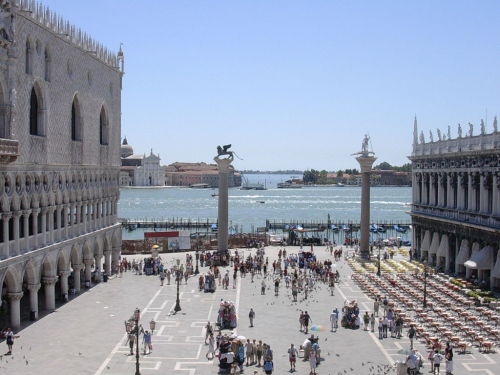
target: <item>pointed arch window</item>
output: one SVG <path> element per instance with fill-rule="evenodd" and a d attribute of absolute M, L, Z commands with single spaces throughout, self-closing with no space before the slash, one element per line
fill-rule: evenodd
<path fill-rule="evenodd" d="M 71 139 L 74 141 L 81 141 L 82 139 L 82 126 L 81 122 L 80 109 L 77 97 L 75 96 L 72 103 L 71 112 Z"/>
<path fill-rule="evenodd" d="M 30 100 L 29 123 L 30 135 L 42 135 L 41 130 L 39 115 L 40 110 L 39 106 L 39 102 L 37 94 L 34 87 L 31 91 Z"/>
<path fill-rule="evenodd" d="M 101 108 L 100 117 L 100 144 L 103 145 L 108 145 L 109 143 L 109 128 L 107 116 L 104 107 Z"/>

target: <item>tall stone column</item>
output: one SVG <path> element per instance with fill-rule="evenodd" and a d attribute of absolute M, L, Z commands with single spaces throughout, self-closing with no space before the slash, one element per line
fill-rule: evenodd
<path fill-rule="evenodd" d="M 21 213 L 20 211 L 17 211 L 13 212 L 13 241 L 14 239 L 13 248 L 13 252 L 9 255 L 18 255 L 20 252 L 20 219 Z"/>
<path fill-rule="evenodd" d="M 429 185 L 430 177 L 428 173 L 423 173 L 422 180 L 422 200 L 423 204 L 428 205 L 430 204 L 428 197 L 429 195 Z"/>
<path fill-rule="evenodd" d="M 458 188 L 457 195 L 457 208 L 462 211 L 465 207 L 464 202 L 466 198 L 465 197 L 466 175 L 463 171 L 458 173 L 457 184 L 457 190 Z"/>
<path fill-rule="evenodd" d="M 92 269 L 93 259 L 84 259 L 85 271 L 85 281 L 86 287 L 90 287 L 91 283 Z"/>
<path fill-rule="evenodd" d="M 79 202 L 75 205 L 76 207 L 76 222 L 75 227 L 76 229 L 75 236 L 79 236 L 82 233 L 81 228 L 82 227 L 81 222 L 81 206 L 82 206 L 80 202 Z"/>
<path fill-rule="evenodd" d="M 454 202 L 454 187 L 455 183 L 454 174 L 449 172 L 447 180 L 448 181 L 446 195 L 447 193 L 447 207 L 449 208 L 453 208 Z"/>
<path fill-rule="evenodd" d="M 10 309 L 10 315 L 11 325 L 14 330 L 17 330 L 20 326 L 21 321 L 20 310 L 20 301 L 24 294 L 21 290 L 21 292 L 8 293 L 7 295 L 9 299 Z"/>
<path fill-rule="evenodd" d="M 105 251 L 104 252 L 104 260 L 105 258 L 104 265 L 104 271 L 108 276 L 111 275 L 111 254 L 112 254 L 111 250 L 107 250 Z"/>
<path fill-rule="evenodd" d="M 74 264 L 72 265 L 73 271 L 74 289 L 78 292 L 80 292 L 81 288 L 81 271 L 84 267 L 83 265 L 79 264 Z"/>
<path fill-rule="evenodd" d="M 441 207 L 444 206 L 444 197 L 445 191 L 444 187 L 446 179 L 446 177 L 444 173 L 440 173 L 438 176 L 438 182 L 437 180 L 438 186 L 438 199 L 437 206 Z"/>
<path fill-rule="evenodd" d="M 493 176 L 492 186 L 493 192 L 493 214 L 497 216 L 500 216 L 500 175 L 497 171 Z"/>
<path fill-rule="evenodd" d="M 30 248 L 29 224 L 29 216 L 31 212 L 31 210 L 24 210 L 22 213 L 23 218 L 23 222 L 24 240 L 24 245 L 22 248 L 22 253 L 28 252 Z"/>
<path fill-rule="evenodd" d="M 369 257 L 369 250 L 370 252 L 369 243 L 370 209 L 370 175 L 372 166 L 376 159 L 375 157 L 368 154 L 364 154 L 356 158 L 360 165 L 362 177 L 361 211 L 360 230 L 361 234 L 360 243 L 360 247 L 361 257 L 365 259 Z"/>
<path fill-rule="evenodd" d="M 55 309 L 55 285 L 59 277 L 55 276 L 46 276 L 42 278 L 42 283 L 44 284 L 45 300 L 45 306 L 48 311 L 54 311 Z"/>
<path fill-rule="evenodd" d="M 48 207 L 48 218 L 47 216 L 48 224 L 48 231 L 45 235 L 46 243 L 54 243 L 56 238 L 55 234 L 54 221 L 54 212 L 56 212 L 56 207 L 52 206 Z"/>
<path fill-rule="evenodd" d="M 10 244 L 9 231 L 9 221 L 12 217 L 12 213 L 3 213 L 2 215 L 3 237 L 3 247 L 2 252 L 0 255 L 0 259 L 6 259 L 10 257 L 10 252 L 9 248 Z"/>
<path fill-rule="evenodd" d="M 56 209 L 57 214 L 56 215 L 57 231 L 56 236 L 57 240 L 61 240 L 63 235 L 63 231 L 61 227 L 62 223 L 62 206 L 57 206 Z"/>
<path fill-rule="evenodd" d="M 480 178 L 480 212 L 485 213 L 487 213 L 488 209 L 488 188 L 487 190 L 489 174 L 490 173 L 486 172 L 485 173 L 481 173 Z"/>
<path fill-rule="evenodd" d="M 475 201 L 474 197 L 475 195 L 475 191 L 473 183 L 474 174 L 472 173 L 470 173 L 468 177 L 468 198 L 467 196 L 468 202 L 468 210 L 470 211 L 474 211 L 475 209 Z"/>
<path fill-rule="evenodd" d="M 40 212 L 40 208 L 33 208 L 32 211 L 33 219 L 32 223 L 33 233 L 33 237 L 31 245 L 34 249 L 38 248 L 39 241 L 38 236 L 39 236 L 38 231 L 38 216 Z"/>
<path fill-rule="evenodd" d="M 68 294 L 69 290 L 68 283 L 68 278 L 72 271 L 68 270 L 63 270 L 65 271 L 61 271 L 59 275 L 60 279 L 61 287 L 61 293 L 64 301 L 67 302 L 68 300 Z"/>
<path fill-rule="evenodd" d="M 116 269 L 118 265 L 120 260 L 121 248 L 119 247 L 113 247 L 112 250 L 112 256 L 111 263 L 112 271 Z"/>
<path fill-rule="evenodd" d="M 101 271 L 102 255 L 101 253 L 97 253 L 99 254 L 95 255 L 95 269 L 94 280 L 97 284 L 98 283 L 101 281 Z"/>
<path fill-rule="evenodd" d="M 28 284 L 27 289 L 29 290 L 30 306 L 30 311 L 34 313 L 34 319 L 37 320 L 38 318 L 38 313 L 39 309 L 38 304 L 38 292 L 42 284 L 38 283 L 36 284 Z"/>
<path fill-rule="evenodd" d="M 231 154 L 230 157 L 226 158 L 215 157 L 214 160 L 217 163 L 219 172 L 218 205 L 218 251 L 223 252 L 228 252 L 228 178 L 229 171 L 233 158 Z"/>

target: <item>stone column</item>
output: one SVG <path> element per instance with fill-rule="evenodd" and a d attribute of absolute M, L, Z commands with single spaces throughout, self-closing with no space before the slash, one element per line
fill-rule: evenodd
<path fill-rule="evenodd" d="M 71 236 L 70 228 L 71 229 L 72 228 L 72 224 L 71 205 L 69 204 L 65 204 L 64 206 L 63 204 L 62 212 L 65 217 L 64 238 L 68 240 Z M 70 214 L 68 216 L 68 212 L 69 210 Z"/>
<path fill-rule="evenodd" d="M 93 259 L 84 259 L 85 271 L 85 281 L 86 287 L 90 287 L 91 284 L 92 270 Z"/>
<path fill-rule="evenodd" d="M 95 270 L 94 279 L 95 283 L 99 283 L 101 280 L 101 271 L 102 265 L 101 267 L 102 259 L 102 254 L 98 253 L 100 254 L 95 255 Z"/>
<path fill-rule="evenodd" d="M 360 235 L 361 233 L 360 245 L 361 258 L 368 258 L 370 249 L 369 244 L 370 208 L 370 175 L 373 163 L 377 159 L 373 156 L 369 156 L 369 154 L 363 154 L 355 159 L 359 162 L 362 175 L 362 183 L 361 206 Z"/>
<path fill-rule="evenodd" d="M 42 284 L 38 283 L 36 284 L 28 284 L 27 287 L 28 291 L 29 289 L 30 307 L 30 311 L 35 313 L 34 314 L 34 319 L 37 320 L 38 318 L 38 310 L 39 312 L 38 303 L 38 292 Z"/>
<path fill-rule="evenodd" d="M 488 172 L 484 172 L 486 173 L 481 173 L 480 178 L 480 187 L 479 185 L 480 193 L 480 207 L 479 211 L 482 213 L 487 213 L 488 209 L 488 192 L 487 188 L 488 180 Z"/>
<path fill-rule="evenodd" d="M 440 173 L 439 175 L 438 173 L 438 178 L 437 182 L 438 186 L 438 199 L 437 206 L 442 207 L 444 206 L 444 195 L 445 191 L 444 186 L 446 179 L 446 177 L 444 173 Z"/>
<path fill-rule="evenodd" d="M 0 259 L 6 259 L 10 257 L 10 253 L 9 248 L 10 244 L 9 231 L 9 221 L 12 217 L 12 213 L 4 213 L 2 214 L 3 236 L 3 249 L 1 254 L 0 255 Z"/>
<path fill-rule="evenodd" d="M 72 271 L 68 270 L 63 270 L 65 271 L 61 271 L 59 275 L 60 279 L 61 287 L 61 292 L 64 303 L 68 301 L 68 293 L 69 289 L 68 284 L 68 278 Z"/>
<path fill-rule="evenodd" d="M 49 226 L 48 236 L 46 233 L 46 243 L 54 243 L 56 239 L 56 237 L 54 225 L 54 212 L 56 212 L 56 207 L 52 206 L 51 206 L 49 207 L 48 208 L 48 228 Z M 56 219 L 56 223 L 57 225 L 57 221 Z"/>
<path fill-rule="evenodd" d="M 499 172 L 496 172 L 493 176 L 492 186 L 493 192 L 493 215 L 500 216 L 500 176 Z M 5 229 L 4 232 L 5 234 Z"/>
<path fill-rule="evenodd" d="M 25 210 L 23 211 L 22 212 L 23 218 L 24 238 L 24 245 L 22 248 L 22 253 L 29 251 L 30 247 L 29 225 L 29 216 L 31 212 L 31 210 Z"/>
<path fill-rule="evenodd" d="M 31 244 L 34 249 L 38 248 L 38 242 L 39 244 L 38 237 L 38 216 L 41 210 L 39 209 L 41 208 L 34 208 L 33 210 L 32 208 L 33 222 L 32 220 L 33 230 L 33 239 Z"/>
<path fill-rule="evenodd" d="M 54 311 L 55 309 L 55 285 L 59 277 L 55 276 L 45 276 L 41 278 L 44 285 L 45 299 L 45 305 L 47 310 L 50 311 Z"/>
<path fill-rule="evenodd" d="M 83 265 L 79 264 L 74 264 L 73 266 L 72 264 L 73 271 L 74 289 L 78 292 L 80 292 L 81 288 L 81 271 L 84 267 Z"/>
<path fill-rule="evenodd" d="M 215 157 L 214 160 L 217 164 L 219 172 L 218 205 L 218 251 L 223 252 L 228 252 L 228 178 L 229 169 L 233 160 L 232 154 L 230 157 L 226 158 Z"/>
<path fill-rule="evenodd" d="M 457 207 L 460 211 L 465 209 L 464 203 L 465 197 L 465 189 L 466 183 L 465 181 L 466 175 L 463 171 L 458 173 L 457 184 L 457 190 L 458 188 L 457 195 Z"/>
<path fill-rule="evenodd" d="M 119 263 L 120 259 L 120 255 L 121 251 L 120 247 L 113 247 L 112 252 L 112 259 L 111 261 L 112 271 L 116 269 L 116 268 Z"/>
<path fill-rule="evenodd" d="M 62 218 L 62 206 L 60 205 L 59 204 L 56 208 L 56 212 L 57 212 L 56 216 L 57 230 L 57 237 L 56 235 L 57 240 L 61 240 L 62 239 L 63 231 L 61 227 L 62 221 L 61 216 Z"/>
<path fill-rule="evenodd" d="M 46 207 L 43 207 L 41 210 L 42 215 L 41 216 L 41 228 L 42 226 L 41 238 L 39 242 L 42 246 L 46 244 L 47 243 L 46 239 L 47 219 L 47 215 L 49 211 Z"/>
<path fill-rule="evenodd" d="M 104 260 L 105 258 L 104 265 L 104 271 L 108 276 L 111 275 L 111 254 L 112 254 L 111 250 L 107 250 L 105 251 L 104 252 Z"/>
<path fill-rule="evenodd" d="M 80 235 L 82 231 L 81 230 L 82 225 L 81 224 L 81 206 L 82 206 L 80 202 L 79 202 L 75 204 L 76 214 L 76 221 L 75 228 L 76 228 L 74 236 L 78 236 Z"/>
<path fill-rule="evenodd" d="M 474 174 L 473 173 L 469 173 L 468 180 L 468 198 L 467 196 L 468 202 L 468 210 L 470 211 L 474 211 L 475 207 L 475 201 L 474 196 L 475 194 L 473 182 L 473 178 Z"/>
<path fill-rule="evenodd" d="M 428 182 L 430 181 L 430 177 L 428 173 L 422 173 L 422 203 L 426 205 L 429 205 L 430 203 L 428 198 L 428 191 L 429 187 Z"/>
<path fill-rule="evenodd" d="M 19 255 L 20 251 L 20 220 L 21 212 L 19 211 L 14 211 L 13 214 L 13 239 L 14 241 L 13 246 L 13 250 L 10 255 Z"/>
<path fill-rule="evenodd" d="M 447 184 L 447 192 L 446 190 L 447 198 L 447 207 L 449 208 L 453 208 L 454 196 L 454 184 L 455 182 L 453 173 L 448 173 Z"/>
<path fill-rule="evenodd" d="M 16 330 L 20 328 L 21 319 L 20 312 L 20 301 L 24 294 L 21 290 L 21 292 L 17 292 L 9 293 L 7 295 L 9 299 L 10 309 L 10 318 L 11 322 L 10 323 L 13 329 Z"/>

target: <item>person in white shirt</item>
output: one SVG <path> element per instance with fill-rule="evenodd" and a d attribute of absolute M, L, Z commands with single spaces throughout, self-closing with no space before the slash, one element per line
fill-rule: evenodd
<path fill-rule="evenodd" d="M 298 351 L 297 350 L 294 346 L 294 344 L 291 344 L 291 346 L 288 350 L 288 353 L 290 365 L 290 372 L 296 371 L 295 370 L 296 359 L 298 355 Z"/>
<path fill-rule="evenodd" d="M 336 331 L 338 327 L 338 317 L 339 315 L 338 310 L 339 309 L 335 308 L 330 315 L 331 329 L 332 333 L 333 332 L 335 328 L 335 332 Z"/>
<path fill-rule="evenodd" d="M 434 369 L 433 373 L 435 374 L 439 374 L 440 372 L 440 365 L 443 360 L 443 356 L 441 355 L 437 349 L 436 348 L 435 353 L 433 356 L 434 364 Z"/>

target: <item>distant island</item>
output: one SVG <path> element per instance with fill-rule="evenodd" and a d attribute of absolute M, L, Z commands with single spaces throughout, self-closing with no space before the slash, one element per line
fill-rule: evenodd
<path fill-rule="evenodd" d="M 284 170 L 270 171 L 250 170 L 241 170 L 240 173 L 245 174 L 280 174 L 295 175 L 293 174 L 302 175 L 304 171 L 298 170 Z"/>

